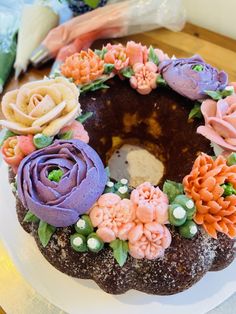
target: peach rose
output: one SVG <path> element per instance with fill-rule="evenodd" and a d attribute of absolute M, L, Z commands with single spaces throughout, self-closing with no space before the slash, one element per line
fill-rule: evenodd
<path fill-rule="evenodd" d="M 209 99 L 204 101 L 201 106 L 201 110 L 205 120 L 205 126 L 198 127 L 197 132 L 205 137 L 214 143 L 226 150 L 236 151 L 236 121 L 235 117 L 236 113 L 236 94 L 232 95 L 218 101 L 210 100 Z"/>
<path fill-rule="evenodd" d="M 18 166 L 23 158 L 31 153 L 36 150 L 36 148 L 33 143 L 33 138 L 32 134 L 27 136 L 16 136 L 10 137 L 5 141 L 4 142 L 1 151 L 4 160 L 8 165 L 12 167 L 13 170 L 16 174 Z"/>
<path fill-rule="evenodd" d="M 112 45 L 109 42 L 104 48 L 108 50 L 104 56 L 104 59 L 105 63 L 114 64 L 116 70 L 119 71 L 128 66 L 129 62 L 129 59 L 126 54 L 126 50 L 124 46 L 122 44 Z"/>
<path fill-rule="evenodd" d="M 86 143 L 90 142 L 89 141 L 89 137 L 88 133 L 84 128 L 83 124 L 75 120 L 70 124 L 64 127 L 60 130 L 60 134 L 61 134 L 72 131 L 72 139 L 78 139 Z"/>
<path fill-rule="evenodd" d="M 48 79 L 27 83 L 22 86 L 17 90 L 11 91 L 5 94 L 2 100 L 2 110 L 6 120 L 0 120 L 0 125 L 4 126 L 9 129 L 18 134 L 33 134 L 42 133 L 48 136 L 53 136 L 59 133 L 61 128 L 75 119 L 81 112 L 80 105 L 78 101 L 79 92 L 75 85 L 62 77 L 58 77 L 54 79 Z"/>
<path fill-rule="evenodd" d="M 98 228 L 97 231 L 98 236 L 105 242 L 111 242 L 117 238 L 119 238 L 122 240 L 127 240 L 129 232 L 134 225 L 133 220 L 134 214 L 132 202 L 127 199 L 120 200 L 122 199 L 117 195 L 112 193 L 106 193 L 101 196 L 93 207 L 90 211 L 89 215 L 93 226 Z"/>
<path fill-rule="evenodd" d="M 165 194 L 157 187 L 152 186 L 150 182 L 145 182 L 132 191 L 130 198 L 134 205 L 135 205 L 135 209 L 136 217 L 140 222 L 145 223 L 149 223 L 155 221 L 160 224 L 166 224 L 168 221 L 168 198 L 166 194 Z"/>
<path fill-rule="evenodd" d="M 136 43 L 133 41 L 128 41 L 126 47 L 126 54 L 129 59 L 129 65 L 133 66 L 134 64 L 139 63 L 146 63 L 148 59 L 148 50 L 146 46 L 142 46 L 141 43 Z"/>
<path fill-rule="evenodd" d="M 134 74 L 130 79 L 130 85 L 135 89 L 141 94 L 144 95 L 148 94 L 154 89 L 157 87 L 157 82 L 156 84 L 158 74 L 156 73 L 157 71 L 157 66 L 152 62 L 147 62 L 146 64 L 138 63 L 136 63 L 133 67 Z"/>
<path fill-rule="evenodd" d="M 168 229 L 164 226 L 155 222 L 144 224 L 140 223 L 138 224 L 129 232 L 128 238 L 129 242 L 129 252 L 132 257 L 139 259 L 145 258 L 151 260 L 159 258 L 163 256 L 165 250 L 170 246 L 171 242 L 171 235 Z"/>

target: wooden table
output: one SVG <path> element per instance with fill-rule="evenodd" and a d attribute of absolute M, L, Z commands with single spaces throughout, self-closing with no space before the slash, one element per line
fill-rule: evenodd
<path fill-rule="evenodd" d="M 174 55 L 177 57 L 188 57 L 199 53 L 206 61 L 220 69 L 224 69 L 229 75 L 230 81 L 236 81 L 236 40 L 220 35 L 199 27 L 195 26 L 191 24 L 187 24 L 184 29 L 180 32 L 175 33 L 166 29 L 160 29 L 113 40 L 111 42 L 120 42 L 124 43 L 129 40 L 133 40 L 145 44 L 160 48 L 171 56 Z M 12 77 L 9 81 L 5 88 L 4 92 L 13 89 L 17 88 L 22 84 L 31 80 L 35 80 L 40 79 L 49 73 L 51 64 L 50 64 L 40 69 L 35 69 L 30 67 L 25 75 L 21 76 L 20 81 L 15 81 Z M 97 41 L 95 44 L 96 47 L 101 47 L 104 41 Z"/>
<path fill-rule="evenodd" d="M 133 40 L 162 49 L 171 56 L 174 55 L 177 57 L 188 57 L 199 53 L 206 61 L 220 69 L 224 69 L 229 75 L 229 81 L 236 81 L 236 40 L 225 37 L 202 28 L 189 24 L 188 23 L 181 32 L 175 33 L 165 29 L 161 29 L 143 33 L 127 37 L 120 39 L 112 40 L 112 42 L 120 42 L 124 43 L 128 40 Z M 33 80 L 41 79 L 49 73 L 51 64 L 50 64 L 41 69 L 34 69 L 30 67 L 26 74 L 21 77 L 19 81 L 15 81 L 13 78 L 9 80 L 4 92 L 17 88 L 24 83 Z M 97 47 L 101 47 L 104 41 L 99 41 L 94 45 Z M 4 313 L 0 307 L 0 314 Z"/>

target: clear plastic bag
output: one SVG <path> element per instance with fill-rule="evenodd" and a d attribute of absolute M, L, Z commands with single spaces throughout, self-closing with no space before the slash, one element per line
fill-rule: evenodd
<path fill-rule="evenodd" d="M 16 33 L 18 29 L 21 9 L 23 2 L 19 1 L 12 0 L 7 1 L 0 1 L 0 94 L 2 91 L 5 83 L 9 75 L 13 65 L 15 59 L 16 49 Z"/>
<path fill-rule="evenodd" d="M 110 0 L 108 4 L 114 4 L 120 2 L 129 2 L 129 11 L 127 17 L 127 23 L 128 27 L 126 35 L 130 35 L 136 33 L 143 32 L 158 28 L 163 27 L 167 28 L 173 31 L 180 31 L 183 27 L 185 23 L 186 17 L 186 13 L 184 8 L 182 4 L 182 0 L 118 0 Z"/>
<path fill-rule="evenodd" d="M 95 40 L 103 38 L 113 38 L 125 36 L 161 27 L 165 27 L 175 31 L 181 30 L 185 22 L 185 12 L 182 6 L 182 0 L 123 0 L 119 1 L 111 0 L 109 4 L 103 7 L 76 17 L 50 31 L 46 38 L 33 54 L 31 58 L 32 63 L 37 66 L 51 58 L 54 58 L 59 53 L 58 58 L 61 60 L 67 56 L 67 50 L 71 55 L 71 51 L 80 51 L 84 46 L 87 47 Z M 58 52 L 62 49 L 63 53 Z"/>

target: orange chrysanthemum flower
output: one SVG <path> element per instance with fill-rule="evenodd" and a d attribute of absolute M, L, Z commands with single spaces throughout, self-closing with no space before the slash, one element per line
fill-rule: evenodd
<path fill-rule="evenodd" d="M 217 238 L 217 231 L 224 233 L 231 238 L 236 237 L 236 195 L 224 196 L 224 190 L 221 184 L 230 183 L 236 188 L 236 165 L 230 166 L 226 165 L 226 159 L 222 156 L 218 156 L 215 161 L 212 157 L 202 153 L 195 161 L 192 170 L 189 175 L 185 176 L 183 182 L 185 193 L 195 201 L 197 211 L 194 219 L 197 224 L 202 225 L 208 234 L 214 238 Z"/>
<path fill-rule="evenodd" d="M 86 84 L 91 82 L 99 78 L 103 74 L 104 70 L 104 61 L 100 59 L 98 55 L 96 55 L 93 51 L 89 49 L 88 51 L 81 51 L 80 53 L 76 53 L 67 58 L 61 67 L 61 71 L 63 75 L 69 78 L 73 78 L 76 85 L 81 85 Z"/>

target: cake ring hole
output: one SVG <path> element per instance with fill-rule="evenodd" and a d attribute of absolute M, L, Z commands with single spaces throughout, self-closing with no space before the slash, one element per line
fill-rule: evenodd
<path fill-rule="evenodd" d="M 118 181 L 123 178 L 127 179 L 132 187 L 136 187 L 142 183 L 146 181 L 150 182 L 154 185 L 158 185 L 163 177 L 165 172 L 164 160 L 160 153 L 160 149 L 155 145 L 155 150 L 153 143 L 142 143 L 137 139 L 123 139 L 115 137 L 116 138 L 112 138 L 112 148 L 107 154 L 108 164 L 110 172 L 111 178 Z"/>

